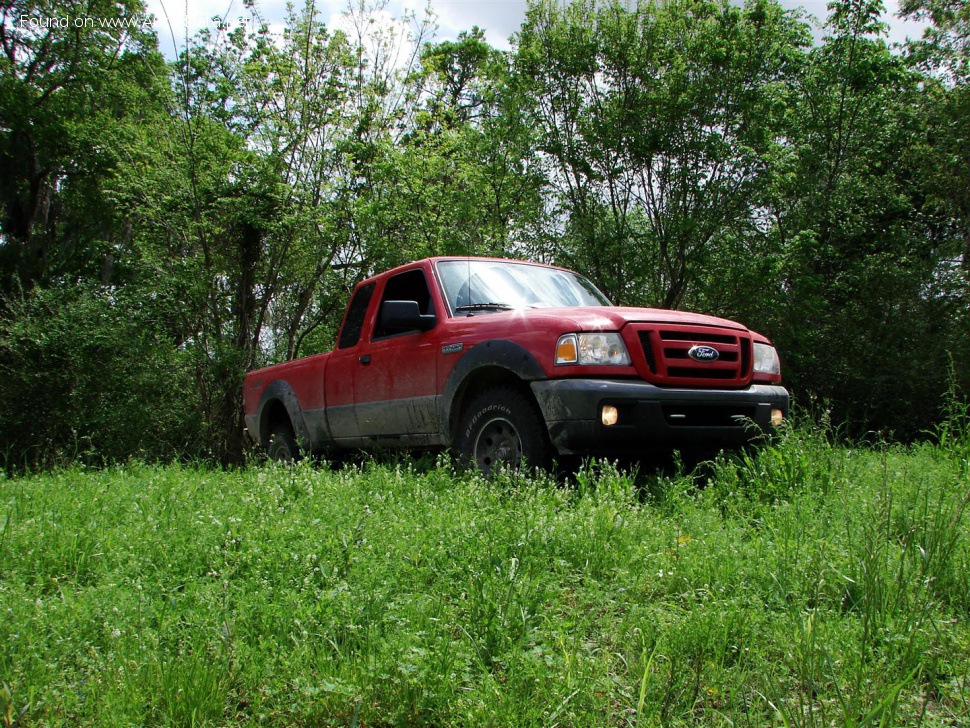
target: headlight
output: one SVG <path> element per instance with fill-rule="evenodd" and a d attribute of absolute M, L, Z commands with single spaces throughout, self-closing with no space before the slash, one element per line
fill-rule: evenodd
<path fill-rule="evenodd" d="M 557 343 L 555 364 L 560 365 L 576 364 L 587 365 L 630 365 L 631 361 L 627 350 L 619 333 L 583 333 L 579 334 L 567 334 L 560 337 Z"/>
<path fill-rule="evenodd" d="M 755 342 L 753 346 L 754 360 L 754 372 L 772 375 L 780 375 L 780 361 L 777 352 L 774 347 L 766 344 Z"/>

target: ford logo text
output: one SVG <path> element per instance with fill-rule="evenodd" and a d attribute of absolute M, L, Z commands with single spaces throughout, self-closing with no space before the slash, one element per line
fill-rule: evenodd
<path fill-rule="evenodd" d="M 688 356 L 692 359 L 699 362 L 712 362 L 718 360 L 720 355 L 718 350 L 710 346 L 702 345 L 695 345 L 688 350 Z"/>

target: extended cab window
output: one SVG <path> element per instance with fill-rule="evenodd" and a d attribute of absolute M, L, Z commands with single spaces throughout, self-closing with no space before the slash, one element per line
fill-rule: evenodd
<path fill-rule="evenodd" d="M 386 301 L 417 301 L 421 314 L 434 314 L 434 306 L 430 291 L 423 270 L 416 269 L 396 275 L 387 281 L 380 303 L 381 308 Z M 385 329 L 381 324 L 379 307 L 372 340 L 394 334 L 398 334 L 402 331 Z"/>
<path fill-rule="evenodd" d="M 358 289 L 350 302 L 341 331 L 337 348 L 343 349 L 355 346 L 359 341 L 367 310 L 375 288 L 375 283 L 370 283 Z"/>

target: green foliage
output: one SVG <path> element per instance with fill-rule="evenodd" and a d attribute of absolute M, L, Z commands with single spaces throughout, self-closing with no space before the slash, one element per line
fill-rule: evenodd
<path fill-rule="evenodd" d="M 94 279 L 110 277 L 117 245 L 123 245 L 125 234 L 124 213 L 105 204 L 104 188 L 132 131 L 132 125 L 167 96 L 167 79 L 154 35 L 141 23 L 145 10 L 141 0 L 49 2 L 45 0 L 16 0 L 3 4 L 0 64 L 0 294 L 79 275 Z M 97 27 L 78 30 L 74 20 L 98 22 Z M 43 21 L 67 19 L 67 25 Z"/>
<path fill-rule="evenodd" d="M 192 371 L 187 353 L 174 348 L 154 321 L 151 300 L 132 298 L 132 291 L 78 286 L 62 286 L 56 289 L 34 288 L 29 294 L 6 300 L 12 316 L 0 323 L 0 376 L 5 384 L 0 389 L 0 430 L 4 431 L 2 462 L 7 469 L 42 467 L 73 461 L 96 463 L 124 461 L 133 456 L 150 460 L 205 456 L 206 452 L 201 427 L 192 410 Z"/>
<path fill-rule="evenodd" d="M 885 44 L 878 2 L 832 4 L 823 42 L 812 49 L 792 79 L 786 118 L 786 145 L 774 163 L 772 184 L 768 191 L 773 213 L 770 293 L 763 312 L 749 314 L 764 321 L 785 359 L 788 382 L 807 399 L 812 396 L 830 404 L 833 418 L 856 436 L 875 428 L 911 438 L 938 417 L 949 369 L 949 354 L 965 348 L 959 333 L 967 324 L 950 272 L 955 252 L 939 245 L 920 173 L 925 161 L 924 135 L 932 134 L 922 113 L 921 77 Z M 962 363 L 959 378 L 967 376 Z"/>
<path fill-rule="evenodd" d="M 786 725 L 957 724 L 966 719 L 968 700 L 967 506 L 970 484 L 945 447 L 851 451 L 832 446 L 823 432 L 794 430 L 756 455 L 716 463 L 703 484 L 682 476 L 633 475 L 594 463 L 569 487 L 512 473 L 493 480 L 454 473 L 446 462 L 419 468 L 373 464 L 330 471 L 302 465 L 221 472 L 195 468 L 132 465 L 91 473 L 77 468 L 0 481 L 0 680 L 0 708 L 29 722 L 238 724 L 601 725 Z M 656 505 L 641 488 L 674 493 Z"/>
<path fill-rule="evenodd" d="M 534 3 L 520 37 L 515 66 L 527 91 L 537 99 L 529 108 L 553 192 L 552 198 L 563 234 L 557 245 L 558 258 L 589 273 L 612 298 L 624 303 L 673 307 L 697 300 L 704 285 L 704 272 L 730 257 L 727 248 L 759 236 L 753 212 L 766 162 L 781 136 L 780 118 L 785 110 L 784 80 L 791 74 L 807 37 L 806 28 L 774 3 L 756 2 L 742 8 L 726 2 L 690 0 L 682 2 L 595 5 L 581 1 L 564 7 L 556 3 Z"/>
<path fill-rule="evenodd" d="M 946 298 L 957 312 L 952 318 L 955 324 L 950 330 L 948 348 L 958 361 L 965 361 L 968 329 L 967 305 L 970 298 L 970 14 L 965 3 L 948 0 L 908 0 L 901 5 L 902 12 L 917 19 L 932 22 L 921 40 L 910 43 L 908 60 L 926 79 L 920 107 L 930 132 L 923 147 L 921 174 L 924 181 L 928 212 L 934 221 L 931 235 L 942 253 L 933 293 Z M 956 373 L 962 387 L 970 386 L 970 376 L 962 366 Z"/>
<path fill-rule="evenodd" d="M 176 61 L 165 65 L 148 26 L 76 28 L 19 24 L 20 16 L 139 20 L 142 2 L 15 2 L 4 4 L 0 59 L 0 294 L 3 332 L 36 331 L 48 317 L 71 342 L 91 340 L 86 318 L 64 312 L 92 305 L 136 310 L 117 330 L 150 321 L 126 351 L 139 359 L 98 384 L 87 406 L 106 410 L 43 426 L 4 430 L 0 451 L 91 450 L 68 442 L 102 442 L 115 405 L 137 388 L 172 393 L 162 362 L 176 362 L 186 438 L 145 449 L 149 430 L 110 439 L 106 460 L 132 453 L 205 452 L 224 464 L 242 461 L 241 379 L 253 367 L 330 349 L 350 290 L 363 276 L 430 254 L 496 254 L 566 264 L 591 277 L 618 303 L 690 308 L 735 318 L 771 336 L 781 351 L 787 384 L 803 402 L 818 403 L 851 436 L 878 430 L 905 440 L 921 436 L 941 420 L 949 378 L 970 389 L 970 148 L 966 3 L 949 0 L 906 0 L 901 10 L 932 27 L 903 51 L 887 46 L 878 0 L 834 2 L 821 30 L 773 0 L 668 0 L 636 3 L 534 2 L 510 52 L 498 51 L 478 27 L 436 43 L 431 17 L 412 15 L 387 23 L 383 0 L 350 4 L 339 29 L 326 27 L 313 1 L 291 8 L 279 32 L 261 23 L 218 24 L 188 40 Z M 22 402 L 31 373 L 49 366 L 26 333 L 11 345 L 18 375 L 0 400 Z"/>
<path fill-rule="evenodd" d="M 915 59 L 933 71 L 940 72 L 951 82 L 965 84 L 970 76 L 970 11 L 961 0 L 904 0 L 900 5 L 901 14 L 931 24 L 925 30 L 923 38 L 909 44 Z"/>

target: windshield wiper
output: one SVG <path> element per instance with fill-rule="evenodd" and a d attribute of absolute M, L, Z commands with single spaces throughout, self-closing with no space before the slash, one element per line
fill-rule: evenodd
<path fill-rule="evenodd" d="M 499 311 L 512 310 L 513 306 L 503 303 L 489 302 L 487 303 L 479 303 L 462 305 L 455 308 L 455 313 L 462 312 L 487 311 Z"/>

